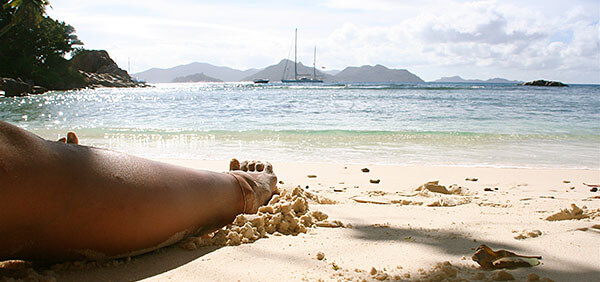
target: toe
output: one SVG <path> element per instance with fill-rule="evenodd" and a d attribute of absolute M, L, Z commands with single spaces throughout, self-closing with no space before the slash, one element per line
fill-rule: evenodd
<path fill-rule="evenodd" d="M 233 158 L 230 162 L 230 171 L 237 170 L 241 170 L 240 162 L 237 159 Z"/>
<path fill-rule="evenodd" d="M 273 167 L 271 163 L 267 162 L 264 170 L 266 173 L 273 174 Z"/>
<path fill-rule="evenodd" d="M 58 138 L 57 142 L 62 143 L 66 143 L 67 139 L 64 137 L 63 137 L 59 139 Z"/>
<path fill-rule="evenodd" d="M 66 140 L 68 144 L 79 144 L 79 141 L 77 135 L 73 132 L 68 132 L 67 135 L 67 140 Z"/>
<path fill-rule="evenodd" d="M 243 161 L 241 164 L 241 170 L 244 171 L 248 171 L 248 161 Z"/>
<path fill-rule="evenodd" d="M 255 165 L 256 165 L 255 161 L 253 161 L 249 163 L 248 166 L 248 170 L 252 172 L 256 171 L 255 170 Z"/>
<path fill-rule="evenodd" d="M 259 162 L 256 163 L 256 171 L 261 172 L 264 170 L 264 165 L 265 167 L 264 163 L 263 163 L 259 161 Z"/>

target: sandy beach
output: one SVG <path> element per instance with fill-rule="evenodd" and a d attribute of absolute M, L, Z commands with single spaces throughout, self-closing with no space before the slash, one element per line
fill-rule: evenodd
<path fill-rule="evenodd" d="M 0 281 L 408 281 L 600 281 L 600 20 L 600 1 L 460 1 L 318 1 L 172 1 L 167 5 L 157 1 L 4 0 L 0 5 Z"/>
<path fill-rule="evenodd" d="M 209 246 L 186 250 L 178 246 L 171 246 L 149 254 L 110 262 L 111 266 L 98 266 L 94 263 L 74 263 L 48 273 L 45 277 L 54 277 L 59 281 L 120 281 L 124 280 L 233 281 L 355 281 L 399 280 L 452 281 L 461 279 L 490 281 L 500 279 L 507 273 L 518 281 L 547 278 L 557 281 L 595 281 L 600 273 L 600 243 L 597 239 L 600 232 L 600 194 L 584 184 L 600 184 L 599 170 L 482 168 L 470 167 L 427 167 L 361 164 L 307 163 L 273 163 L 282 189 L 292 190 L 299 186 L 314 198 L 309 201 L 309 210 L 326 213 L 330 220 L 340 220 L 344 227 L 313 227 L 297 235 L 269 235 L 254 242 L 235 246 Z M 507 270 L 483 270 L 471 257 L 482 243 L 495 250 L 504 249 L 521 255 L 542 256 L 541 265 Z M 168 159 L 163 161 L 189 167 L 222 171 L 227 170 L 227 162 Z M 448 194 L 429 191 L 416 191 L 418 187 L 432 180 L 447 188 Z M 565 210 L 572 211 L 572 203 L 583 210 L 572 214 L 562 213 L 567 220 L 550 220 L 546 218 Z"/>

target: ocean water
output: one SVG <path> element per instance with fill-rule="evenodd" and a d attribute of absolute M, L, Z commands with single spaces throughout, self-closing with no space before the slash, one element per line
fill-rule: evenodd
<path fill-rule="evenodd" d="M 189 84 L 158 84 L 151 88 L 127 89 L 103 89 L 51 92 L 43 95 L 14 98 L 0 97 L 0 119 L 17 125 L 49 139 L 57 139 L 70 131 L 77 132 L 83 144 L 108 148 L 150 158 L 175 158 L 213 160 L 225 160 L 232 158 L 289 161 L 459 166 L 575 168 L 600 169 L 600 85 L 572 85 L 567 88 L 528 87 L 506 84 L 430 83 L 412 84 L 336 84 L 304 85 L 233 83 L 193 83 Z"/>

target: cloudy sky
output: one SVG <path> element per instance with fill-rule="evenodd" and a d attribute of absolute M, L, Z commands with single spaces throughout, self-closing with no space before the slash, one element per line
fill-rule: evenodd
<path fill-rule="evenodd" d="M 496 77 L 520 80 L 548 79 L 574 83 L 600 83 L 600 5 L 598 0 L 538 0 L 468 1 L 454 0 L 432 1 L 371 0 L 233 1 L 172 0 L 168 1 L 149 0 L 137 1 L 107 0 L 99 1 L 65 0 L 51 0 L 50 16 L 73 25 L 87 49 L 105 49 L 122 68 L 127 69 L 129 58 L 131 72 L 135 73 L 154 67 L 165 68 L 193 62 L 202 62 L 241 69 L 266 67 L 288 57 L 293 38 L 294 28 L 298 28 L 298 59 L 306 64 L 312 64 L 313 47 L 317 45 L 317 65 L 330 70 L 353 66 L 381 64 L 391 68 L 405 68 L 429 82 L 444 76 L 460 75 L 464 78 L 486 79 Z"/>

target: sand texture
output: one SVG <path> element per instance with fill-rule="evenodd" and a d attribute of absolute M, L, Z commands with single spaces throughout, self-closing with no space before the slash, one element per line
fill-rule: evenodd
<path fill-rule="evenodd" d="M 36 276 L 39 281 L 112 281 L 132 280 L 223 281 L 511 281 L 596 281 L 600 275 L 600 192 L 591 192 L 588 184 L 600 184 L 600 170 L 590 170 L 390 166 L 363 164 L 273 163 L 283 193 L 275 198 L 257 214 L 238 216 L 232 224 L 207 236 L 189 238 L 173 246 L 140 256 L 105 262 L 75 262 L 32 268 L 22 263 L 13 263 L 11 271 L 23 278 Z M 538 266 L 512 269 L 482 269 L 471 257 L 481 244 L 527 256 L 543 256 Z M 228 162 L 177 160 L 164 160 L 184 166 L 221 171 L 227 170 Z"/>

